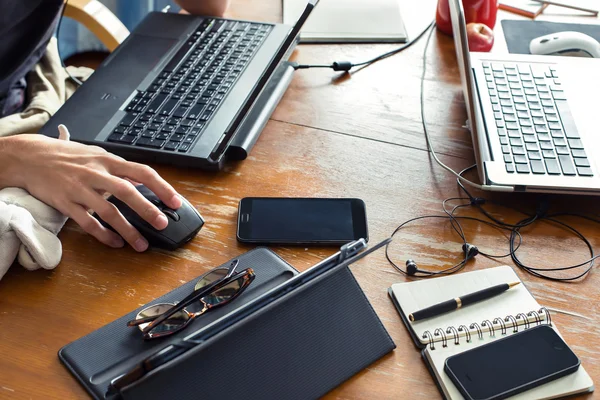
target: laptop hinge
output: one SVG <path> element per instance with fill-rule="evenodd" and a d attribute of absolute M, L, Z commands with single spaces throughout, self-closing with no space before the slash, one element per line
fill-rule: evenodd
<path fill-rule="evenodd" d="M 231 159 L 240 160 L 246 159 L 250 151 L 256 142 L 262 131 L 278 104 L 290 83 L 293 76 L 294 70 L 290 63 L 286 61 L 280 64 L 271 76 L 268 82 L 237 129 L 235 135 L 227 149 L 226 156 Z"/>

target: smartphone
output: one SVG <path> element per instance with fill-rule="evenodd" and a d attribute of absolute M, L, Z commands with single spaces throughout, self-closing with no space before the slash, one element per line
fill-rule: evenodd
<path fill-rule="evenodd" d="M 246 243 L 269 244 L 287 244 L 338 245 L 362 238 L 368 241 L 366 210 L 365 204 L 362 200 L 355 198 L 270 198 L 248 197 L 241 199 L 239 204 L 237 236 L 238 241 Z"/>
<path fill-rule="evenodd" d="M 580 360 L 550 325 L 541 325 L 506 337 L 468 351 L 450 357 L 446 360 L 444 369 L 457 388 L 466 399 L 480 400 L 503 399 L 575 372 L 579 368 Z"/>

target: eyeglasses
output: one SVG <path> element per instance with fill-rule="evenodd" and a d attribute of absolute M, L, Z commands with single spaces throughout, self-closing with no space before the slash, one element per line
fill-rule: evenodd
<path fill-rule="evenodd" d="M 134 320 L 128 321 L 127 326 L 138 326 L 144 335 L 144 339 L 152 339 L 166 336 L 174 333 L 188 326 L 191 321 L 216 307 L 224 305 L 230 302 L 240 295 L 250 284 L 255 279 L 255 274 L 251 267 L 235 274 L 239 262 L 236 258 L 228 268 L 217 268 L 203 275 L 196 284 L 193 292 L 178 303 L 160 303 L 149 306 L 139 312 Z M 199 300 L 202 307 L 200 311 L 192 312 L 185 308 Z"/>

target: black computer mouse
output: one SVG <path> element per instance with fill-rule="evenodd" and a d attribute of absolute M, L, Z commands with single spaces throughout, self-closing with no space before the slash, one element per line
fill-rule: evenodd
<path fill-rule="evenodd" d="M 107 200 L 116 206 L 121 213 L 140 233 L 148 242 L 150 246 L 161 248 L 169 250 L 174 250 L 191 240 L 199 231 L 204 224 L 204 220 L 197 210 L 187 200 L 182 197 L 182 205 L 179 209 L 175 210 L 168 207 L 149 189 L 143 185 L 135 186 L 142 195 L 161 210 L 166 216 L 168 220 L 168 226 L 162 230 L 157 230 L 143 219 L 126 204 L 114 196 L 110 196 Z M 94 216 L 98 219 L 102 225 L 114 231 L 112 227 L 106 223 L 94 212 Z"/>

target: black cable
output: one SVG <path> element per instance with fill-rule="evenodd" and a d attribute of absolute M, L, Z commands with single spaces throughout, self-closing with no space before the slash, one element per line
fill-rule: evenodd
<path fill-rule="evenodd" d="M 396 54 L 408 48 L 418 41 L 436 22 L 432 21 L 412 40 L 398 48 L 392 50 L 366 61 L 358 63 L 353 63 L 349 61 L 336 61 L 329 65 L 320 65 L 300 64 L 295 62 L 290 63 L 295 70 L 301 69 L 316 68 L 330 68 L 336 71 L 350 71 L 352 68 L 371 64 Z"/>
<path fill-rule="evenodd" d="M 80 86 L 83 84 L 81 80 L 78 79 L 71 75 L 71 74 L 66 67 L 62 58 L 60 54 L 59 38 L 59 34 L 61 25 L 64 15 L 64 13 L 68 3 L 68 0 L 65 0 L 65 2 L 62 8 L 60 17 L 58 23 L 56 32 L 57 42 L 57 48 L 60 61 L 63 68 L 69 77 L 76 85 Z"/>

